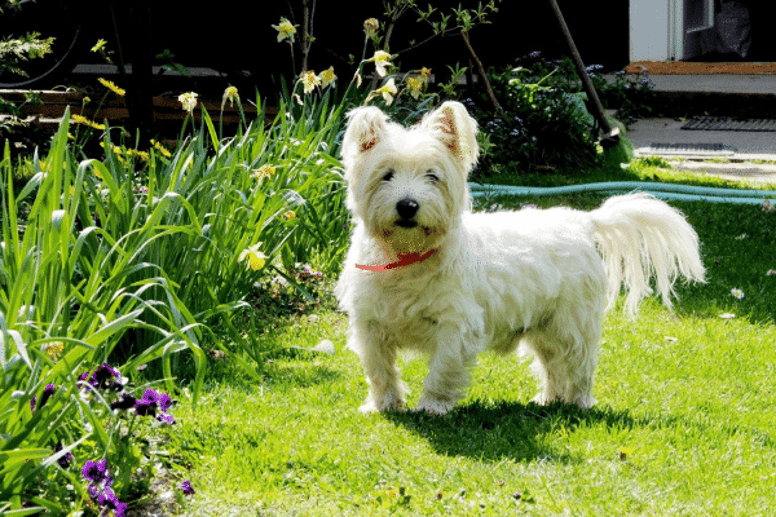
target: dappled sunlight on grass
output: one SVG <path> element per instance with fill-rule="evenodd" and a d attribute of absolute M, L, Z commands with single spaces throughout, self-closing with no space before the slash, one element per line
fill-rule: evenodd
<path fill-rule="evenodd" d="M 538 390 L 524 359 L 484 354 L 473 371 L 473 383 L 457 408 L 443 418 L 408 412 L 363 416 L 356 411 L 367 392 L 358 357 L 345 349 L 345 317 L 330 308 L 296 319 L 271 334 L 272 347 L 310 347 L 323 338 L 335 342 L 335 356 L 295 351 L 274 353 L 258 366 L 264 382 L 240 382 L 237 390 L 229 376 L 209 386 L 197 413 L 185 404 L 177 413 L 181 423 L 174 439 L 176 456 L 195 465 L 193 476 L 206 494 L 191 507 L 192 515 L 230 493 L 243 493 L 246 506 L 267 513 L 382 515 L 490 514 L 502 515 L 522 509 L 538 515 L 572 514 L 666 514 L 678 511 L 708 515 L 768 512 L 775 445 L 770 434 L 776 425 L 772 409 L 776 332 L 772 317 L 776 308 L 772 257 L 761 251 L 771 246 L 775 214 L 755 207 L 685 203 L 673 204 L 682 210 L 699 233 L 709 283 L 678 286 L 679 299 L 671 312 L 654 299 L 646 299 L 635 319 L 628 316 L 619 303 L 606 316 L 594 394 L 600 403 L 589 412 L 557 403 L 543 408 L 528 402 Z M 601 197 L 581 195 L 560 198 L 498 199 L 507 208 L 530 202 L 543 207 L 559 203 L 589 209 L 600 205 Z M 403 357 L 403 377 L 411 389 L 410 406 L 418 399 L 427 367 L 424 357 Z M 730 293 L 734 287 L 745 292 L 740 299 Z"/>
<path fill-rule="evenodd" d="M 213 386 L 196 413 L 182 406 L 177 414 L 181 424 L 174 438 L 176 454 L 195 463 L 194 479 L 205 491 L 204 501 L 217 500 L 227 493 L 242 493 L 265 513 L 299 511 L 312 515 L 339 513 L 362 515 L 414 514 L 431 515 L 471 511 L 502 514 L 522 505 L 541 515 L 551 515 L 563 509 L 586 513 L 668 513 L 680 507 L 690 512 L 716 515 L 723 511 L 767 509 L 768 471 L 772 472 L 774 444 L 769 434 L 776 422 L 771 411 L 775 331 L 774 325 L 753 325 L 740 318 L 730 320 L 668 311 L 654 301 L 647 301 L 634 321 L 616 307 L 606 318 L 595 394 L 600 404 L 588 412 L 559 404 L 543 408 L 528 402 L 537 389 L 525 363 L 514 357 L 482 356 L 466 399 L 444 418 L 406 412 L 364 416 L 356 411 L 366 392 L 358 358 L 342 348 L 345 336 L 340 327 L 325 332 L 336 344 L 337 354 L 275 359 L 264 370 L 271 375 L 267 383 L 233 389 L 230 382 Z M 406 360 L 404 377 L 417 397 L 426 369 L 424 360 Z M 315 328 L 301 328 L 300 334 L 309 334 L 319 337 Z M 326 313 L 324 321 L 338 321 L 339 315 Z M 289 374 L 285 381 L 273 380 L 275 373 Z M 411 497 L 400 505 L 400 492 Z M 723 496 L 735 490 L 736 498 Z"/>

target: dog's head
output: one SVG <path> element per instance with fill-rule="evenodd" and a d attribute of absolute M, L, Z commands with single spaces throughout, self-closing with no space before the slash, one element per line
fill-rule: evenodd
<path fill-rule="evenodd" d="M 377 107 L 361 107 L 350 112 L 342 148 L 343 159 L 346 169 L 345 178 L 348 183 L 347 205 L 355 217 L 362 220 L 370 234 L 400 253 L 420 252 L 436 247 L 451 227 L 457 225 L 461 214 L 470 207 L 470 196 L 467 183 L 468 173 L 477 160 L 476 121 L 470 117 L 463 105 L 457 102 L 446 102 L 410 129 L 392 122 Z"/>

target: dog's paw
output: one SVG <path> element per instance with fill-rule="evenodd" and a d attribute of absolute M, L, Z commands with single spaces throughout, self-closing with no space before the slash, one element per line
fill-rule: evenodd
<path fill-rule="evenodd" d="M 455 406 L 456 400 L 449 398 L 442 398 L 435 396 L 423 394 L 413 410 L 415 412 L 425 412 L 431 415 L 435 415 L 439 416 L 447 414 Z"/>
<path fill-rule="evenodd" d="M 534 397 L 531 401 L 541 406 L 547 406 L 556 401 L 562 400 L 565 403 L 570 403 L 570 401 L 557 397 L 548 397 L 545 393 L 540 393 Z M 582 409 L 589 409 L 597 403 L 596 399 L 591 395 L 580 395 L 572 402 Z"/>
<path fill-rule="evenodd" d="M 359 412 L 363 414 L 367 414 L 381 412 L 379 413 L 390 411 L 405 411 L 406 409 L 405 401 L 401 399 L 388 399 L 387 397 L 380 404 L 369 398 L 363 405 L 359 407 Z"/>
<path fill-rule="evenodd" d="M 544 393 L 540 393 L 531 399 L 531 403 L 532 402 L 540 406 L 547 406 L 559 399 L 556 397 L 551 397 Z"/>
<path fill-rule="evenodd" d="M 597 402 L 594 396 L 587 394 L 589 395 L 581 395 L 576 399 L 575 403 L 582 409 L 589 409 L 593 407 Z"/>
<path fill-rule="evenodd" d="M 373 401 L 368 401 L 359 407 L 359 412 L 365 415 L 373 413 L 379 412 L 378 405 Z"/>

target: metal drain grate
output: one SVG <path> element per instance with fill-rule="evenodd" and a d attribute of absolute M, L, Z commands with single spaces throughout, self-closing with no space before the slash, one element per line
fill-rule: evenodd
<path fill-rule="evenodd" d="M 735 153 L 734 149 L 721 143 L 653 143 L 648 147 L 639 149 L 639 153 L 646 154 L 677 155 L 731 155 Z"/>
<path fill-rule="evenodd" d="M 729 118 L 715 117 L 701 117 L 701 118 L 690 120 L 680 128 L 686 130 L 721 131 L 760 132 L 776 132 L 776 119 L 757 119 L 737 120 Z"/>

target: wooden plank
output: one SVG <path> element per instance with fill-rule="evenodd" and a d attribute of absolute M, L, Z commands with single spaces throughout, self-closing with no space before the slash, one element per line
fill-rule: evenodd
<path fill-rule="evenodd" d="M 50 91 L 34 91 L 43 102 L 48 105 L 69 105 L 73 107 L 81 107 L 85 96 L 83 93 Z M 118 97 L 111 93 L 104 99 L 99 96 L 91 96 L 87 107 L 101 106 L 120 107 L 126 107 L 126 98 Z M 158 96 L 153 98 L 153 106 L 182 111 L 181 102 L 175 97 L 166 97 Z M 25 102 L 28 90 L 6 90 L 0 89 L 0 96 L 9 101 L 20 103 Z M 203 104 L 209 112 L 221 111 L 221 101 L 201 99 L 198 104 Z M 224 106 L 224 113 L 239 113 L 238 105 L 231 106 L 228 101 Z M 257 113 L 256 107 L 250 104 L 243 104 L 244 113 Z"/>
<path fill-rule="evenodd" d="M 104 98 L 90 98 L 90 102 L 84 105 L 83 101 L 85 94 L 77 92 L 35 91 L 44 105 L 24 104 L 21 108 L 22 114 L 29 119 L 30 123 L 52 133 L 57 129 L 69 105 L 71 114 L 77 114 L 99 123 L 107 120 L 113 125 L 130 118 L 126 99 L 111 93 Z M 201 99 L 193 114 L 196 121 L 201 122 L 202 116 L 199 105 L 203 105 L 216 123 L 222 120 L 224 126 L 231 127 L 241 123 L 241 115 L 237 105 L 232 106 L 227 102 L 221 112 L 221 100 Z M 182 123 L 188 114 L 183 109 L 177 97 L 157 96 L 152 99 L 155 121 L 166 126 L 171 122 Z M 21 105 L 25 102 L 28 90 L 4 90 L 0 89 L 0 96 L 7 100 Z M 245 103 L 243 110 L 248 122 L 255 120 L 258 115 L 257 107 Z M 278 108 L 268 107 L 264 112 L 265 122 L 270 124 L 278 112 Z"/>
<path fill-rule="evenodd" d="M 127 108 L 120 108 L 104 107 L 98 111 L 94 109 L 71 106 L 71 114 L 78 114 L 87 118 L 98 120 L 108 119 L 111 120 L 118 120 L 128 118 L 129 113 Z M 22 106 L 21 111 L 24 116 L 39 116 L 45 118 L 63 118 L 67 105 L 46 105 L 40 106 Z"/>
<path fill-rule="evenodd" d="M 182 122 L 186 117 L 184 113 L 179 114 L 175 113 L 162 113 L 154 112 L 154 120 L 159 121 L 178 121 Z M 224 115 L 223 120 L 224 125 L 238 124 L 241 120 L 239 116 L 228 115 Z M 194 120 L 200 122 L 202 118 L 201 113 L 195 113 Z M 218 124 L 220 117 L 213 119 L 214 124 Z M 252 119 L 248 119 L 249 122 Z"/>
<path fill-rule="evenodd" d="M 645 71 L 652 75 L 714 75 L 718 74 L 733 75 L 776 75 L 776 62 L 720 62 L 716 63 L 706 62 L 669 62 L 641 61 L 630 63 L 625 69 L 627 74 L 639 74 Z"/>

